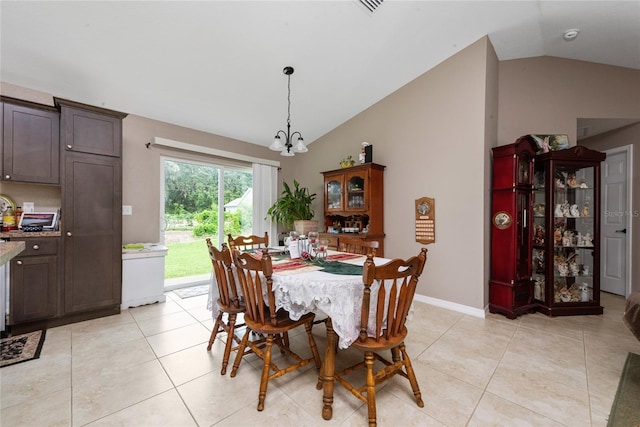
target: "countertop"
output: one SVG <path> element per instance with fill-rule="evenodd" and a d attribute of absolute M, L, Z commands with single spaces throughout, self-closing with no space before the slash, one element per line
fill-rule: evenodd
<path fill-rule="evenodd" d="M 57 237 L 61 236 L 61 231 L 57 230 L 58 231 L 52 231 L 30 232 L 24 232 L 20 230 L 10 231 L 0 232 L 0 239 L 5 238 L 13 239 L 18 238 L 41 237 Z"/>
<path fill-rule="evenodd" d="M 0 242 L 0 265 L 3 265 L 8 262 L 17 255 L 25 249 L 25 241 L 12 241 L 10 242 Z"/>

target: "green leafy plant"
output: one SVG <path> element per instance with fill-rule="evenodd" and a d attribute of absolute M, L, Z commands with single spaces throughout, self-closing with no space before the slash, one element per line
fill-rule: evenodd
<path fill-rule="evenodd" d="M 298 182 L 294 180 L 293 192 L 287 182 L 283 182 L 284 189 L 277 201 L 267 210 L 267 217 L 271 217 L 271 219 L 287 227 L 291 227 L 296 220 L 310 220 L 314 217 L 314 212 L 312 208 L 312 203 L 316 197 L 316 193 L 310 194 L 308 188 L 305 187 L 301 188 Z"/>

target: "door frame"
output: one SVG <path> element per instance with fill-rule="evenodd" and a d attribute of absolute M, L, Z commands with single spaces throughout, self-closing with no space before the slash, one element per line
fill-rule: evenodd
<path fill-rule="evenodd" d="M 627 259 L 626 271 L 625 298 L 630 294 L 633 281 L 632 275 L 633 267 L 632 244 L 633 236 L 632 227 L 633 221 L 630 219 L 636 214 L 633 210 L 633 178 L 633 145 L 630 144 L 608 149 L 602 151 L 608 155 L 626 152 L 626 174 L 627 192 L 626 196 L 627 202 L 627 209 L 624 214 L 625 222 L 625 227 L 627 230 L 626 249 Z M 600 228 L 601 227 L 605 217 L 602 211 Z M 601 258 L 604 256 L 604 246 L 600 245 L 603 251 Z M 604 209 L 604 202 L 601 209 Z M 601 186 L 602 189 L 602 181 Z"/>

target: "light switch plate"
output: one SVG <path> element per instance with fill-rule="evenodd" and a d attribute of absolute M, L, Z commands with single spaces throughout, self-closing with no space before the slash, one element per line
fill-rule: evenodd
<path fill-rule="evenodd" d="M 132 215 L 132 206 L 130 205 L 123 205 L 122 208 L 122 215 Z"/>
<path fill-rule="evenodd" d="M 23 207 L 22 205 L 23 211 L 23 212 L 28 213 L 34 212 L 35 211 L 34 202 L 23 202 Z"/>

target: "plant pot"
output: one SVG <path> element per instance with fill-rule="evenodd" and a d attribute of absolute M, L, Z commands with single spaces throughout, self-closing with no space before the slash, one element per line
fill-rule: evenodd
<path fill-rule="evenodd" d="M 311 231 L 318 231 L 318 220 L 295 220 L 294 223 L 294 228 L 296 232 L 300 235 L 307 235 Z"/>

